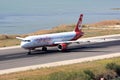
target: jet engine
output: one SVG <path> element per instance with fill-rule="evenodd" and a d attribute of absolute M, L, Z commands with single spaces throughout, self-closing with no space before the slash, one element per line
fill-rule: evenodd
<path fill-rule="evenodd" d="M 63 43 L 58 45 L 58 50 L 61 51 L 65 51 L 67 48 L 67 44 Z"/>

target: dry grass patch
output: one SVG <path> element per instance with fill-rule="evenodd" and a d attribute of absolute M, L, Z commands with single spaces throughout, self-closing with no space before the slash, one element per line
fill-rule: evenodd
<path fill-rule="evenodd" d="M 20 43 L 20 41 L 16 39 L 7 39 L 3 40 L 0 40 L 0 47 L 1 47 L 14 46 L 12 45 L 16 46 L 14 45 L 19 45 Z"/>
<path fill-rule="evenodd" d="M 86 29 L 83 28 L 84 36 L 82 37 L 91 37 L 100 36 L 109 35 L 116 34 L 120 34 L 120 30 L 118 29 L 114 30 L 104 29 L 106 30 L 96 29 L 88 29 L 84 28 Z"/>
<path fill-rule="evenodd" d="M 105 20 L 107 21 L 96 22 L 98 23 L 89 24 L 87 25 L 94 27 L 106 26 L 113 25 L 120 25 L 120 20 Z"/>
<path fill-rule="evenodd" d="M 72 31 L 73 30 L 75 25 L 61 25 L 59 26 L 53 27 L 52 29 L 48 30 L 42 30 L 38 31 L 28 34 L 29 35 L 38 35 L 43 34 L 56 33 L 65 32 Z"/>
<path fill-rule="evenodd" d="M 21 35 L 12 35 L 0 34 L 0 40 L 13 39 L 17 38 L 15 37 L 18 36 L 23 36 Z"/>

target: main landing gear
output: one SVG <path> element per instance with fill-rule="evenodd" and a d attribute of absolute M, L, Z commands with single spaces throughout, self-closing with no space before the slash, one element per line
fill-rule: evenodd
<path fill-rule="evenodd" d="M 29 50 L 28 53 L 29 56 L 31 54 L 31 50 Z"/>
<path fill-rule="evenodd" d="M 42 51 L 47 51 L 47 47 L 43 46 L 45 47 L 42 47 Z"/>
<path fill-rule="evenodd" d="M 43 48 L 42 46 L 42 51 L 46 51 L 45 52 L 47 51 L 47 47 L 45 45 Z M 35 50 L 33 49 L 29 49 L 28 54 L 29 55 L 31 55 L 32 50 Z"/>

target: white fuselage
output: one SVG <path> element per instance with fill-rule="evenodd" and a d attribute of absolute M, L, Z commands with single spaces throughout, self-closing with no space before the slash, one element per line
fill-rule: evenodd
<path fill-rule="evenodd" d="M 50 46 L 54 45 L 55 42 L 69 41 L 73 39 L 76 35 L 76 32 L 72 31 L 74 32 L 67 32 L 57 33 L 49 34 L 41 35 L 33 36 L 29 36 L 23 39 L 25 40 L 22 40 L 21 45 L 21 47 L 27 49 L 31 49 L 34 48 L 32 49 L 39 47 L 46 46 Z"/>

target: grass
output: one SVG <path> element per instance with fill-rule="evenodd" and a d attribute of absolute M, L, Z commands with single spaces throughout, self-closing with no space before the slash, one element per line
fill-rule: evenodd
<path fill-rule="evenodd" d="M 115 58 L 100 60 L 91 62 L 87 62 L 75 64 L 63 66 L 55 67 L 48 68 L 44 68 L 33 70 L 26 71 L 20 72 L 9 74 L 0 75 L 0 80 L 92 80 L 87 78 L 89 78 L 89 74 L 95 75 L 94 76 L 96 79 L 100 77 L 101 76 L 107 77 L 105 76 L 109 75 L 114 77 L 115 75 L 116 77 L 116 73 L 115 72 L 111 70 L 108 70 L 104 67 L 109 63 L 115 63 L 119 65 L 120 65 L 120 57 L 116 58 Z"/>
<path fill-rule="evenodd" d="M 0 47 L 1 47 L 14 46 L 12 45 L 16 46 L 14 45 L 19 45 L 20 43 L 20 41 L 16 39 L 7 39 L 3 40 L 0 40 Z"/>
<path fill-rule="evenodd" d="M 115 30 L 111 30 L 107 29 L 103 30 L 99 29 L 101 30 L 97 29 L 83 29 L 83 30 L 85 33 L 83 37 L 88 37 L 101 36 L 115 34 L 120 34 L 120 30 L 119 29 Z"/>
<path fill-rule="evenodd" d="M 114 25 L 120 25 L 120 20 L 107 20 L 103 21 L 91 24 L 87 24 L 90 26 L 97 27 L 105 26 Z"/>

